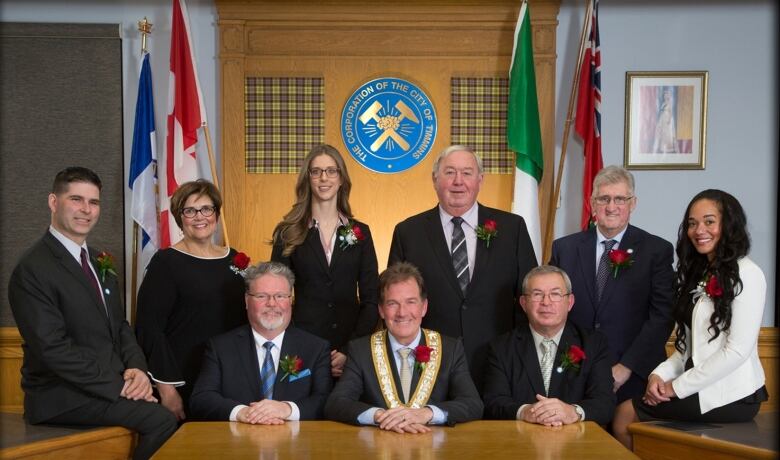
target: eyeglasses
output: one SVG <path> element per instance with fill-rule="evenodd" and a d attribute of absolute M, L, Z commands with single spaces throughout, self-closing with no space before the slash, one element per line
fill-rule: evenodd
<path fill-rule="evenodd" d="M 602 195 L 604 196 L 599 196 L 595 197 L 594 201 L 599 205 L 604 206 L 609 205 L 611 201 L 618 206 L 623 206 L 630 202 L 635 196 L 616 196 L 612 197 L 607 195 Z"/>
<path fill-rule="evenodd" d="M 250 296 L 258 300 L 258 302 L 262 304 L 266 304 L 272 297 L 276 303 L 282 303 L 287 301 L 291 299 L 292 295 L 283 293 L 270 294 L 266 293 L 258 293 L 254 294 L 247 291 L 246 295 Z"/>
<path fill-rule="evenodd" d="M 181 214 L 185 217 L 190 218 L 194 218 L 199 211 L 203 217 L 209 217 L 213 215 L 216 211 L 216 206 L 203 206 L 200 208 L 188 207 L 182 208 Z"/>
<path fill-rule="evenodd" d="M 309 169 L 308 173 L 311 178 L 320 178 L 324 172 L 328 178 L 334 178 L 339 176 L 340 172 L 339 168 L 330 167 L 325 169 L 319 168 L 313 168 Z"/>
<path fill-rule="evenodd" d="M 549 297 L 550 301 L 556 303 L 562 301 L 565 296 L 571 295 L 568 293 L 564 294 L 560 292 L 556 291 L 546 293 L 539 291 L 535 291 L 530 294 L 525 294 L 526 297 L 531 299 L 531 301 L 535 303 L 539 303 L 543 302 L 545 297 Z"/>

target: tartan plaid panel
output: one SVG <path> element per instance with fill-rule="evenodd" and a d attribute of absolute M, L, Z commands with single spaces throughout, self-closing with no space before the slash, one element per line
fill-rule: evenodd
<path fill-rule="evenodd" d="M 245 169 L 247 173 L 297 173 L 304 157 L 313 146 L 324 142 L 324 78 L 284 77 L 247 77 L 245 83 Z"/>
<path fill-rule="evenodd" d="M 482 155 L 485 173 L 498 174 L 513 174 L 515 167 L 514 154 L 508 149 L 506 141 L 506 117 L 508 100 L 509 82 L 508 78 L 469 78 L 452 77 L 451 82 L 451 143 L 470 146 Z"/>

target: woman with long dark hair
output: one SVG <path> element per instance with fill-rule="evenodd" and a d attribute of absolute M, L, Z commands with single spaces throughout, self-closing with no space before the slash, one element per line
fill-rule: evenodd
<path fill-rule="evenodd" d="M 378 270 L 376 255 L 369 227 L 364 223 L 354 220 L 349 202 L 351 183 L 345 162 L 337 150 L 330 145 L 322 144 L 313 148 L 306 156 L 301 167 L 296 185 L 296 202 L 274 230 L 272 260 L 284 263 L 292 269 L 296 276 L 293 315 L 294 325 L 329 341 L 331 345 L 331 369 L 334 377 L 340 377 L 346 358 L 343 352 L 348 340 L 372 333 L 378 320 L 377 303 Z"/>
<path fill-rule="evenodd" d="M 764 372 L 758 356 L 757 345 L 765 304 L 766 282 L 762 270 L 748 257 L 750 242 L 744 210 L 735 197 L 723 191 L 711 189 L 697 193 L 688 206 L 678 231 L 677 254 L 677 282 L 674 300 L 676 328 L 675 353 L 651 372 L 644 397 L 626 401 L 618 407 L 613 424 L 614 435 L 630 449 L 633 442 L 627 428 L 631 422 L 658 419 L 719 423 L 751 421 L 759 411 L 760 403 L 767 400 Z"/>

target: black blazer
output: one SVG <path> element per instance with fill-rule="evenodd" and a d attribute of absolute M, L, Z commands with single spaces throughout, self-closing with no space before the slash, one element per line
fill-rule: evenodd
<path fill-rule="evenodd" d="M 370 335 L 349 342 L 348 351 L 348 358 L 343 372 L 327 401 L 325 408 L 325 415 L 328 419 L 357 425 L 358 415 L 373 407 L 387 409 L 375 372 L 370 347 Z M 442 335 L 442 356 L 441 365 L 428 404 L 433 405 L 448 413 L 447 425 L 451 425 L 481 418 L 483 409 L 482 402 L 470 376 L 461 341 Z M 399 372 L 396 368 L 388 340 L 386 343 L 396 388 L 401 388 Z M 421 372 L 415 368 L 412 376 L 411 389 L 416 388 Z M 423 334 L 422 342 L 426 341 Z"/>
<path fill-rule="evenodd" d="M 250 325 L 245 325 L 209 340 L 200 373 L 194 387 L 190 402 L 190 408 L 195 418 L 210 420 L 229 420 L 230 412 L 238 405 L 246 405 L 263 399 L 261 388 L 260 371 L 254 339 Z M 290 382 L 289 376 L 281 381 L 285 374 L 277 368 L 273 394 L 274 400 L 295 402 L 298 406 L 301 420 L 315 420 L 321 418 L 323 405 L 332 387 L 329 344 L 325 341 L 302 330 L 289 326 L 285 333 L 279 357 L 296 356 L 302 358 L 304 369 L 311 370 L 311 375 Z"/>
<path fill-rule="evenodd" d="M 400 261 L 407 261 L 417 266 L 422 274 L 427 288 L 429 305 L 427 313 L 423 320 L 423 327 L 436 330 L 445 335 L 462 338 L 470 369 L 477 388 L 481 389 L 483 370 L 489 341 L 502 333 L 512 330 L 519 310 L 518 300 L 521 293 L 522 279 L 529 270 L 537 265 L 532 245 L 523 218 L 517 215 L 479 205 L 478 212 L 478 221 L 481 226 L 488 218 L 496 221 L 498 233 L 487 247 L 484 241 L 478 239 L 472 278 L 465 297 L 459 287 L 441 223 L 438 206 L 430 210 L 409 218 L 396 226 L 390 250 L 388 266 Z"/>
<path fill-rule="evenodd" d="M 599 333 L 590 333 L 568 321 L 563 331 L 554 363 L 548 395 L 570 404 L 578 404 L 584 409 L 585 419 L 606 425 L 611 419 L 616 405 L 610 361 L 605 337 Z M 544 386 L 538 356 L 532 334 L 528 325 L 523 325 L 513 331 L 497 338 L 490 345 L 485 381 L 484 397 L 486 418 L 499 419 L 515 419 L 520 405 L 537 403 L 536 394 L 545 395 Z M 568 369 L 557 372 L 563 354 L 572 345 L 577 345 L 584 350 L 586 357 L 581 363 L 580 370 Z"/>
<path fill-rule="evenodd" d="M 634 374 L 618 393 L 618 402 L 644 393 L 647 376 L 659 363 L 666 359 L 665 345 L 673 327 L 672 310 L 673 282 L 673 249 L 670 243 L 629 224 L 618 248 L 623 250 L 632 249 L 633 264 L 629 267 L 620 269 L 617 278 L 609 275 L 600 303 L 596 296 L 596 230 L 592 229 L 561 238 L 553 242 L 551 264 L 564 269 L 570 277 L 575 298 L 575 304 L 569 314 L 569 319 L 581 327 L 601 331 L 608 339 L 612 365 L 619 362 L 631 369 Z"/>
<path fill-rule="evenodd" d="M 59 241 L 48 230 L 21 258 L 11 276 L 8 289 L 11 308 L 23 341 L 22 387 L 25 393 L 25 416 L 30 423 L 40 423 L 99 398 L 108 401 L 117 401 L 124 384 L 122 373 L 129 367 L 147 371 L 145 358 L 125 317 L 121 293 L 115 275 L 108 274 L 101 284 L 110 320 L 101 300 L 85 275 L 80 265 Z M 90 248 L 89 252 L 94 268 L 97 252 Z"/>
<path fill-rule="evenodd" d="M 378 278 L 376 254 L 370 230 L 366 224 L 356 222 L 366 239 L 343 249 L 337 238 L 329 266 L 316 228 L 310 229 L 305 241 L 288 257 L 282 256 L 283 245 L 280 240 L 275 241 L 271 259 L 283 263 L 292 269 L 296 277 L 295 289 L 295 302 L 292 321 L 294 325 L 326 340 L 334 347 L 342 351 L 349 340 L 372 333 L 377 325 Z"/>

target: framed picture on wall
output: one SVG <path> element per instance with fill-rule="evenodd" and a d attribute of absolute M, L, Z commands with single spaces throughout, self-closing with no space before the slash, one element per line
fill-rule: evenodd
<path fill-rule="evenodd" d="M 624 166 L 628 169 L 705 169 L 706 126 L 708 71 L 649 71 L 647 72 L 626 72 L 625 141 Z"/>

